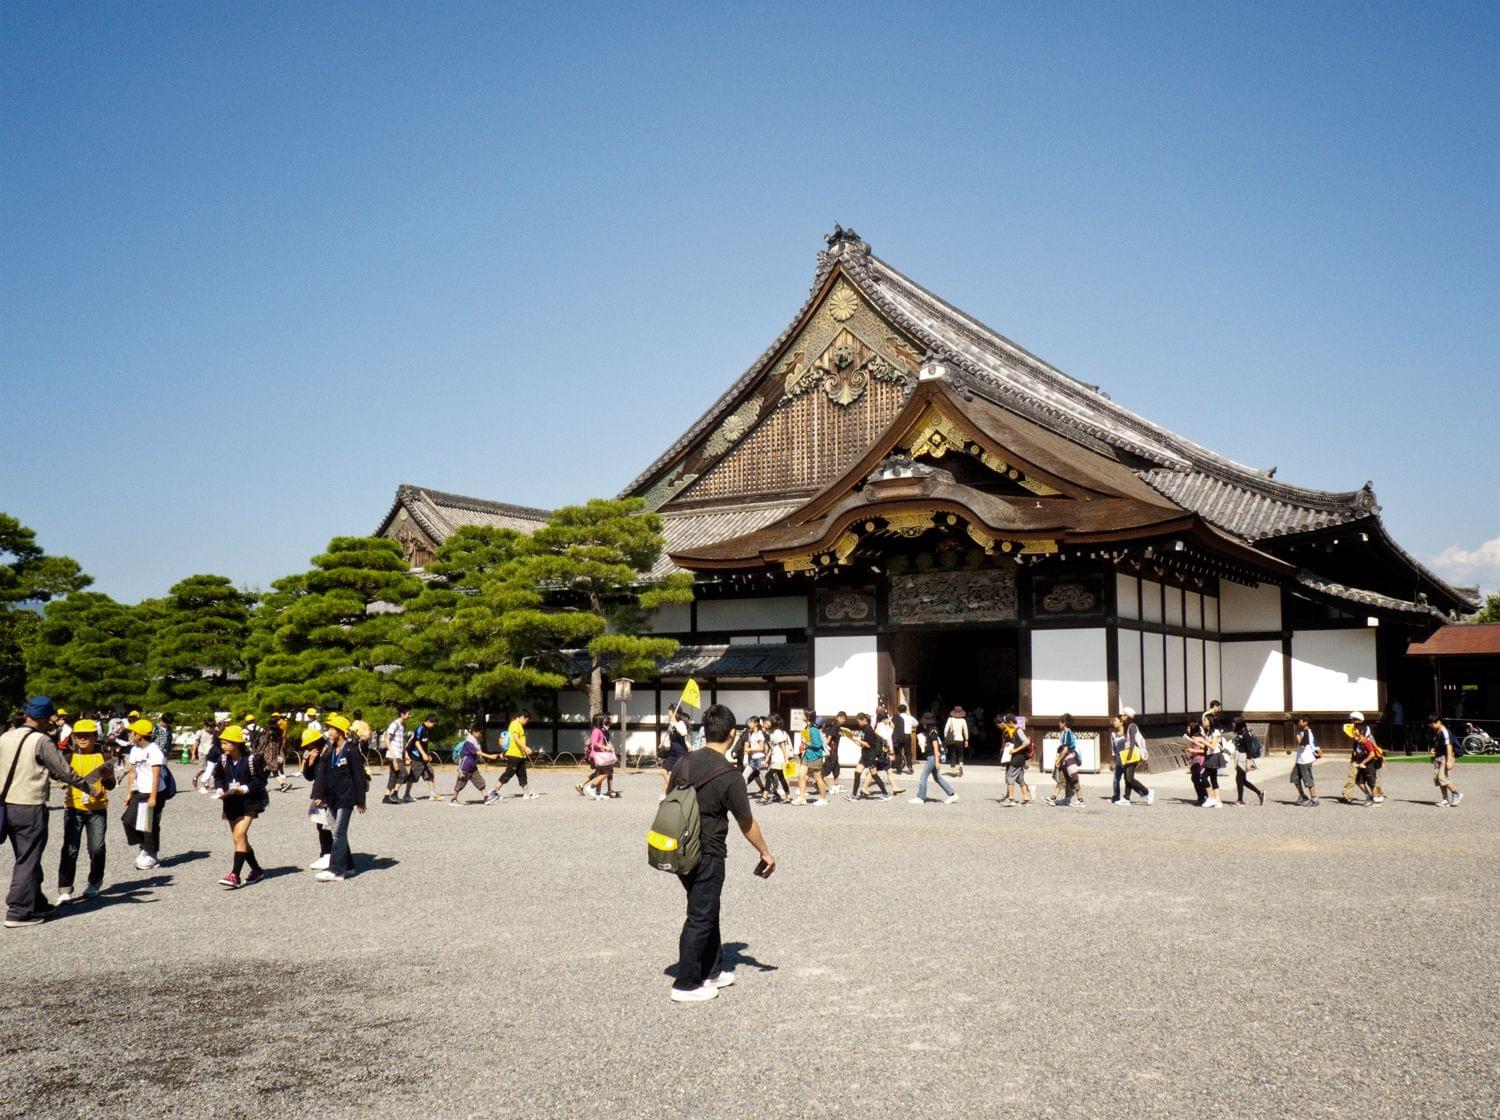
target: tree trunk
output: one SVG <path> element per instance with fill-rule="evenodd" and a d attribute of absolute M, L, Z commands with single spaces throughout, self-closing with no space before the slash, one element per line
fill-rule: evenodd
<path fill-rule="evenodd" d="M 605 713 L 605 709 L 602 665 L 596 661 L 591 670 L 589 678 L 589 709 L 591 717 Z"/>

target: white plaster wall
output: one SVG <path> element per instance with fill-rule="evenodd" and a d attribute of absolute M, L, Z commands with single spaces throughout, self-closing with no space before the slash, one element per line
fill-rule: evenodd
<path fill-rule="evenodd" d="M 1166 711 L 1166 690 L 1164 668 L 1164 649 L 1163 634 L 1147 633 L 1143 636 L 1143 662 L 1144 696 L 1141 712 L 1154 714 Z"/>
<path fill-rule="evenodd" d="M 1120 705 L 1130 707 L 1138 712 L 1144 710 L 1141 644 L 1139 632 L 1122 630 L 1117 633 L 1119 676 L 1118 688 Z"/>
<path fill-rule="evenodd" d="M 1191 712 L 1200 712 L 1206 708 L 1204 677 L 1204 643 L 1202 639 L 1189 638 L 1186 643 L 1187 689 L 1187 710 Z"/>
<path fill-rule="evenodd" d="M 812 707 L 819 713 L 872 711 L 878 694 L 877 640 L 875 636 L 839 636 L 814 637 L 812 655 L 816 675 L 812 683 Z"/>
<path fill-rule="evenodd" d="M 560 723 L 573 723 L 586 722 L 589 716 L 588 693 L 580 690 L 563 690 L 558 692 L 558 708 Z"/>
<path fill-rule="evenodd" d="M 768 690 L 718 688 L 714 694 L 714 703 L 728 706 L 742 725 L 748 717 L 770 714 L 770 694 Z M 708 695 L 705 688 L 705 701 Z"/>
<path fill-rule="evenodd" d="M 1168 635 L 1165 643 L 1167 699 L 1165 711 L 1180 712 L 1186 710 L 1187 697 L 1186 692 L 1184 639 L 1180 636 Z"/>
<path fill-rule="evenodd" d="M 1139 586 L 1137 577 L 1116 573 L 1118 612 L 1119 617 L 1126 619 L 1137 619 L 1139 615 Z"/>
<path fill-rule="evenodd" d="M 1161 601 L 1162 585 L 1154 581 L 1148 580 L 1141 580 L 1142 594 L 1142 617 L 1145 621 L 1156 622 L 1162 622 L 1162 605 Z"/>
<path fill-rule="evenodd" d="M 807 600 L 801 596 L 711 600 L 700 601 L 697 606 L 698 631 L 712 631 L 785 628 L 798 628 L 807 626 Z"/>
<path fill-rule="evenodd" d="M 1206 686 L 1209 700 L 1222 699 L 1223 688 L 1221 672 L 1221 647 L 1218 641 L 1206 641 L 1205 646 L 1205 670 Z"/>
<path fill-rule="evenodd" d="M 1222 643 L 1222 699 L 1226 710 L 1275 711 L 1288 710 L 1283 695 L 1283 655 L 1280 640 Z"/>
<path fill-rule="evenodd" d="M 1298 711 L 1344 712 L 1379 708 L 1377 678 L 1376 629 L 1366 628 L 1357 630 L 1295 631 L 1292 640 L 1292 708 Z"/>
<path fill-rule="evenodd" d="M 1107 632 L 1102 628 L 1039 630 L 1031 632 L 1031 706 L 1033 712 L 1054 715 L 1067 712 L 1079 716 L 1108 715 Z"/>
<path fill-rule="evenodd" d="M 1183 598 L 1183 592 L 1181 588 L 1167 586 L 1164 590 L 1165 600 L 1165 622 L 1169 625 L 1179 626 L 1184 624 Z"/>
<path fill-rule="evenodd" d="M 1203 629 L 1202 603 L 1203 597 L 1200 593 L 1189 591 L 1185 597 L 1185 625 L 1190 629 Z"/>
<path fill-rule="evenodd" d="M 1280 588 L 1265 582 L 1254 588 L 1224 580 L 1221 586 L 1220 618 L 1222 631 L 1228 633 L 1264 631 L 1277 631 L 1282 628 Z"/>
<path fill-rule="evenodd" d="M 1203 596 L 1204 628 L 1210 631 L 1218 631 L 1220 623 L 1219 600 L 1216 596 Z"/>
<path fill-rule="evenodd" d="M 665 605 L 650 613 L 645 620 L 644 629 L 651 633 L 677 633 L 690 632 L 691 628 L 690 604 L 682 603 Z"/>

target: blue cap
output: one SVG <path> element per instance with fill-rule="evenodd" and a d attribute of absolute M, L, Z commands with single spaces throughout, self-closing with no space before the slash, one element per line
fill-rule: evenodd
<path fill-rule="evenodd" d="M 50 718 L 55 715 L 55 707 L 50 697 L 44 695 L 32 696 L 27 704 L 25 711 L 26 718 L 41 720 Z"/>

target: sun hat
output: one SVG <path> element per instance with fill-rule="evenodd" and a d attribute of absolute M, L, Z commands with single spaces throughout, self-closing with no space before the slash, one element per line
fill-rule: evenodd
<path fill-rule="evenodd" d="M 325 721 L 328 727 L 335 729 L 346 734 L 350 731 L 350 721 L 345 717 L 339 714 L 332 714 Z"/>
<path fill-rule="evenodd" d="M 138 718 L 128 724 L 128 730 L 136 735 L 146 736 L 150 735 L 154 729 L 154 725 L 150 720 L 142 718 Z"/>
<path fill-rule="evenodd" d="M 324 739 L 321 731 L 309 728 L 303 731 L 301 735 L 301 746 L 305 748 Z"/>
<path fill-rule="evenodd" d="M 91 719 L 85 718 L 77 721 L 72 729 L 75 736 L 81 735 L 94 734 L 98 734 L 98 727 L 97 722 Z"/>

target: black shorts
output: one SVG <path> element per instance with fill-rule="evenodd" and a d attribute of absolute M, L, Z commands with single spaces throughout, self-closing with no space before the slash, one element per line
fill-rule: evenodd
<path fill-rule="evenodd" d="M 864 768 L 871 769 L 876 767 L 878 760 L 878 752 L 875 748 L 865 747 L 861 749 L 859 765 Z"/>

